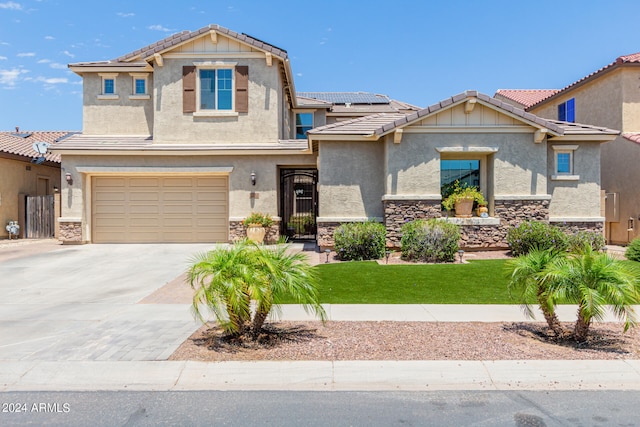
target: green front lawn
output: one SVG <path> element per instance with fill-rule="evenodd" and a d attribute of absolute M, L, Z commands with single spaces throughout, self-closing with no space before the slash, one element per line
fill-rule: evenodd
<path fill-rule="evenodd" d="M 504 270 L 506 260 L 479 260 L 464 264 L 394 265 L 380 265 L 372 261 L 322 264 L 317 267 L 320 273 L 320 297 L 322 303 L 343 304 L 514 304 L 507 291 L 507 280 Z"/>

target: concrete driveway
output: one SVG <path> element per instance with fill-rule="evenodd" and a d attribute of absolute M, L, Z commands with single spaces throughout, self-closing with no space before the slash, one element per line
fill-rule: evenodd
<path fill-rule="evenodd" d="M 0 360 L 23 361 L 102 360 L 164 360 L 199 326 L 190 313 L 188 304 L 139 304 L 140 301 L 185 271 L 193 254 L 212 249 L 212 244 L 174 244 L 106 245 L 65 246 L 53 245 L 46 251 L 30 253 L 16 258 L 0 259 Z"/>

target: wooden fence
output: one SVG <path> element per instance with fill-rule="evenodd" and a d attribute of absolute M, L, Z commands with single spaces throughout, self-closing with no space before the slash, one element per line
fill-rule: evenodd
<path fill-rule="evenodd" d="M 55 229 L 55 221 L 54 198 L 53 194 L 45 196 L 26 196 L 26 213 L 25 238 L 50 238 L 54 237 Z"/>

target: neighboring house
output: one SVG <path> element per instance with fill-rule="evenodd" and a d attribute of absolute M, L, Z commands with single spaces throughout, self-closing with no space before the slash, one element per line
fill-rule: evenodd
<path fill-rule="evenodd" d="M 0 238 L 8 238 L 6 226 L 9 221 L 19 221 L 21 236 L 25 233 L 25 215 L 24 196 L 34 196 L 51 195 L 61 187 L 60 162 L 60 155 L 51 153 L 50 152 L 42 156 L 32 148 L 35 142 L 45 142 L 51 145 L 70 135 L 70 132 L 62 131 L 21 131 L 17 128 L 14 132 L 0 132 Z"/>
<path fill-rule="evenodd" d="M 605 235 L 609 243 L 622 244 L 640 236 L 640 192 L 636 183 L 640 180 L 640 169 L 638 165 L 640 158 L 640 53 L 619 57 L 613 62 L 560 90 L 549 90 L 547 96 L 543 96 L 539 99 L 532 99 L 531 90 L 499 90 L 495 97 L 518 106 L 524 106 L 527 111 L 539 116 L 572 122 L 587 123 L 621 130 L 622 134 L 610 143 L 603 145 L 601 158 L 602 188 L 606 194 L 605 211 L 606 222 Z"/>
<path fill-rule="evenodd" d="M 600 143 L 616 138 L 617 130 L 547 121 L 484 95 L 469 91 L 423 110 L 380 95 L 360 92 L 296 93 L 287 52 L 252 37 L 214 25 L 192 32 L 183 32 L 111 61 L 70 64 L 70 68 L 84 78 L 83 133 L 56 145 L 71 182 L 63 182 L 62 240 L 69 242 L 228 242 L 246 235 L 241 221 L 253 211 L 266 212 L 277 218 L 268 239 L 284 234 L 294 238 L 315 238 L 321 246 L 332 246 L 334 228 L 340 223 L 376 218 L 388 225 L 390 246 L 399 244 L 399 227 L 412 217 L 441 217 L 441 176 L 474 178 L 489 200 L 491 217 L 464 220 L 464 247 L 505 247 L 506 227 L 527 219 L 547 219 L 578 228 L 601 229 L 599 170 Z M 556 158 L 565 159 L 565 152 L 571 155 L 573 170 L 556 169 Z"/>

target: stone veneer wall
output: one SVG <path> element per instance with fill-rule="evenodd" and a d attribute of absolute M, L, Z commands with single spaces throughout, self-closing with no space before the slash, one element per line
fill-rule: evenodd
<path fill-rule="evenodd" d="M 317 222 L 317 244 L 322 251 L 326 248 L 333 248 L 335 244 L 334 238 L 333 238 L 335 231 L 341 224 L 337 222 Z"/>
<path fill-rule="evenodd" d="M 64 243 L 82 243 L 82 222 L 59 221 L 59 240 Z"/>
<path fill-rule="evenodd" d="M 229 221 L 229 233 L 230 241 L 233 242 L 247 238 L 246 237 L 246 227 L 242 223 L 242 221 Z M 274 221 L 273 225 L 268 229 L 265 238 L 265 243 L 270 243 L 268 244 L 276 243 L 280 235 L 280 221 Z"/>
<path fill-rule="evenodd" d="M 384 203 L 384 221 L 387 231 L 387 247 L 400 247 L 401 231 L 402 225 L 413 220 L 420 219 L 436 218 L 442 216 L 441 203 L 439 200 L 386 200 Z"/>
<path fill-rule="evenodd" d="M 576 233 L 579 231 L 590 231 L 595 232 L 604 233 L 604 222 L 552 222 L 552 224 L 562 228 L 565 233 L 569 234 Z"/>

